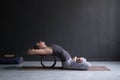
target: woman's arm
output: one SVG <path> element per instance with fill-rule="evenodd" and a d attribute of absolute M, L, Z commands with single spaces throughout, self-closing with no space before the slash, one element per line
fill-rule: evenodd
<path fill-rule="evenodd" d="M 35 54 L 45 55 L 46 54 L 52 54 L 52 49 L 48 48 L 44 48 L 46 49 L 28 49 L 27 53 L 32 55 Z"/>

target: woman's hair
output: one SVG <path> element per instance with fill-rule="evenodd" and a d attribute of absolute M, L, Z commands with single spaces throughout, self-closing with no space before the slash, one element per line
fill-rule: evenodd
<path fill-rule="evenodd" d="M 40 48 L 36 45 L 34 45 L 33 47 L 34 49 L 38 49 Z"/>
<path fill-rule="evenodd" d="M 35 43 L 33 47 L 35 49 L 39 49 L 39 48 Z M 40 40 L 37 42 L 42 41 L 40 42 L 45 42 L 45 44 L 47 43 L 43 40 Z"/>

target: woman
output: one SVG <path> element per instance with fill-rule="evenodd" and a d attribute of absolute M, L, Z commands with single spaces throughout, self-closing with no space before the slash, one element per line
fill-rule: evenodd
<path fill-rule="evenodd" d="M 86 59 L 82 57 L 78 58 L 76 56 L 72 59 L 69 53 L 60 46 L 55 44 L 51 44 L 50 46 L 46 45 L 44 41 L 40 41 L 35 44 L 35 48 L 33 49 L 28 49 L 28 52 L 27 53 L 32 55 L 36 54 L 40 55 L 44 55 L 51 54 L 58 57 L 61 61 L 62 63 L 62 67 L 65 69 L 85 69 L 86 70 L 90 68 L 91 66 L 92 65 L 88 62 L 87 61 Z"/>

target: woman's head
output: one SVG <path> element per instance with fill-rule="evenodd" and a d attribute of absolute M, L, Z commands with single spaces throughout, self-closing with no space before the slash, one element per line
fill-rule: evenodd
<path fill-rule="evenodd" d="M 47 46 L 44 41 L 41 41 L 37 42 L 34 46 L 35 49 L 41 49 L 47 47 Z"/>

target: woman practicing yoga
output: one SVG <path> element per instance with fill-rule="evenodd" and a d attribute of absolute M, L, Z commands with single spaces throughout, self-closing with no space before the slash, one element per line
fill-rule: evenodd
<path fill-rule="evenodd" d="M 87 61 L 85 58 L 81 57 L 79 58 L 75 57 L 72 59 L 69 53 L 60 46 L 55 44 L 52 44 L 48 46 L 49 45 L 46 45 L 44 41 L 40 41 L 36 43 L 34 47 L 34 49 L 28 49 L 27 53 L 32 55 L 36 54 L 41 55 L 45 55 L 50 54 L 56 56 L 60 59 L 62 63 L 62 67 L 65 69 L 85 69 L 86 70 L 90 68 L 91 66 L 92 65 L 88 62 Z"/>

